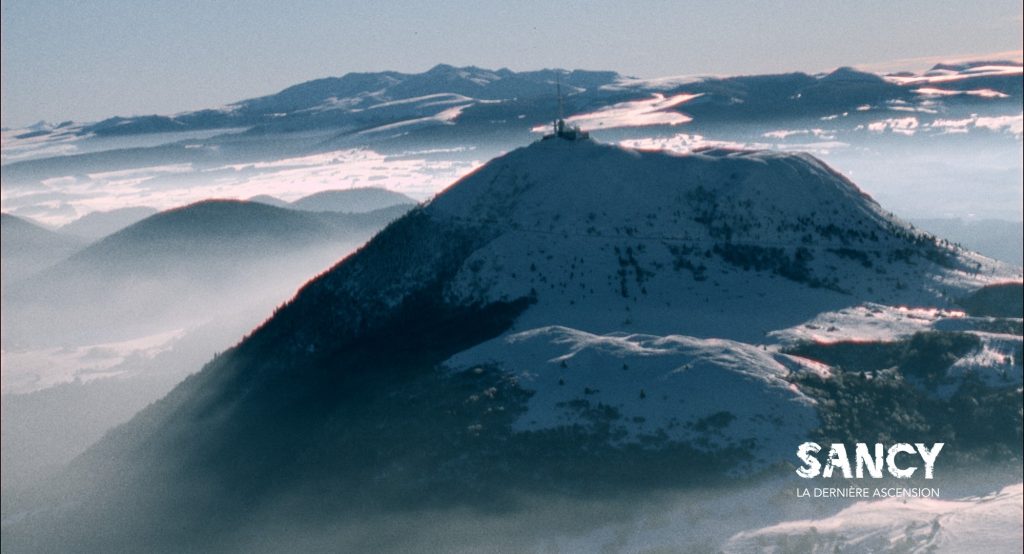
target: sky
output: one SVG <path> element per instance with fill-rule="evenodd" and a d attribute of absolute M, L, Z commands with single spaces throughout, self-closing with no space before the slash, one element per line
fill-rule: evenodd
<path fill-rule="evenodd" d="M 817 73 L 847 64 L 884 69 L 919 66 L 937 59 L 971 57 L 1022 50 L 1022 0 L 930 1 L 914 0 L 802 1 L 594 1 L 436 0 L 429 2 L 264 1 L 2 0 L 2 126 L 23 126 L 39 120 L 96 120 L 115 115 L 166 114 L 221 105 L 246 98 L 268 94 L 303 81 L 355 71 L 423 71 L 439 63 L 522 70 L 549 67 L 613 70 L 640 77 L 692 74 L 745 74 L 800 70 Z"/>

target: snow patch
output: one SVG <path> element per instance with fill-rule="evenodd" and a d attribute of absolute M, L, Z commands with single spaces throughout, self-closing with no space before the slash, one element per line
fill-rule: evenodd
<path fill-rule="evenodd" d="M 628 127 L 637 127 L 657 125 L 667 125 L 672 126 L 689 122 L 693 119 L 672 109 L 702 95 L 700 94 L 679 94 L 668 97 L 659 93 L 647 99 L 622 102 L 603 108 L 594 112 L 574 115 L 565 119 L 568 125 L 577 125 L 587 131 Z M 544 132 L 549 130 L 547 125 L 533 127 L 532 132 Z"/>
<path fill-rule="evenodd" d="M 931 87 L 923 87 L 912 91 L 915 93 L 927 97 L 966 96 L 973 96 L 985 98 L 996 98 L 1000 99 L 1009 97 L 1009 95 L 990 89 L 962 90 L 954 90 Z"/>
<path fill-rule="evenodd" d="M 917 308 L 888 306 L 875 303 L 867 303 L 835 311 L 825 312 L 798 326 L 771 332 L 768 336 L 783 345 L 792 345 L 803 342 L 811 342 L 827 344 L 839 342 L 863 342 L 892 341 L 910 336 L 918 332 L 930 330 L 939 320 L 965 318 L 966 314 L 961 311 L 933 308 Z"/>
<path fill-rule="evenodd" d="M 981 77 L 1010 77 L 1024 75 L 1024 66 L 1018 65 L 998 65 L 994 64 L 966 68 L 958 70 L 950 69 L 938 69 L 929 71 L 922 75 L 888 75 L 883 77 L 891 82 L 902 85 L 912 85 L 946 83 Z"/>
<path fill-rule="evenodd" d="M 708 148 L 717 148 L 743 150 L 754 149 L 766 149 L 772 146 L 766 143 L 753 143 L 711 139 L 699 134 L 678 133 L 667 137 L 655 137 L 623 140 L 618 143 L 623 147 L 645 150 L 657 150 L 686 153 Z"/>
<path fill-rule="evenodd" d="M 876 501 L 859 502 L 828 518 L 785 522 L 761 529 L 739 533 L 730 539 L 724 550 L 728 552 L 784 552 L 787 545 L 800 544 L 802 550 L 818 552 L 979 552 L 1016 552 L 1020 550 L 1024 528 L 1022 524 L 1022 501 L 1024 497 L 1024 484 L 1017 483 L 988 496 L 955 500 L 894 498 Z"/>
<path fill-rule="evenodd" d="M 591 420 L 595 412 L 612 418 L 608 423 L 621 443 L 661 440 L 689 443 L 702 450 L 709 451 L 732 447 L 749 450 L 756 465 L 782 460 L 818 423 L 814 402 L 785 379 L 794 371 L 810 371 L 827 376 L 829 369 L 819 364 L 730 340 L 634 334 L 599 335 L 561 326 L 548 326 L 520 332 L 488 342 L 453 357 L 445 364 L 454 369 L 468 369 L 492 363 L 517 376 L 520 387 L 533 392 L 525 412 L 512 426 L 517 431 L 537 431 L 562 427 L 599 425 L 607 422 Z"/>

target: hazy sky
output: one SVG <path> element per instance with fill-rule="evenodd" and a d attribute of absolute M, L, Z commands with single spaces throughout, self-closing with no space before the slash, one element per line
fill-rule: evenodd
<path fill-rule="evenodd" d="M 396 2 L 386 1 L 202 1 L 98 0 L 92 1 L 2 0 L 2 125 L 23 125 L 38 120 L 93 120 L 109 116 L 175 112 L 219 105 L 272 92 L 302 81 L 354 71 L 396 70 L 416 73 L 439 63 L 520 70 L 547 67 L 610 69 L 639 77 L 699 73 L 735 74 L 792 70 L 821 71 L 841 65 L 874 64 L 913 58 L 952 57 L 1022 49 L 1022 0 L 922 1 L 767 1 L 464 1 Z"/>

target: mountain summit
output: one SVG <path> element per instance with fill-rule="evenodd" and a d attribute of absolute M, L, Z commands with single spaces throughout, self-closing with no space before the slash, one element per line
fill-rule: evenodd
<path fill-rule="evenodd" d="M 988 283 L 1020 277 L 1013 269 L 939 241 L 895 219 L 844 177 L 809 155 L 756 151 L 706 150 L 687 155 L 630 150 L 589 141 L 540 141 L 494 160 L 386 228 L 360 250 L 312 281 L 260 328 L 80 458 L 68 473 L 69 485 L 93 510 L 117 512 L 127 534 L 103 538 L 106 544 L 145 538 L 197 545 L 224 530 L 208 520 L 215 513 L 233 522 L 244 506 L 284 503 L 289 512 L 327 514 L 403 507 L 497 502 L 519 492 L 581 494 L 599 483 L 602 492 L 691 483 L 776 464 L 822 423 L 820 404 L 796 383 L 799 377 L 828 379 L 829 367 L 778 349 L 776 334 L 828 312 L 866 304 L 951 307 L 955 300 Z M 88 525 L 89 515 L 71 513 L 65 530 Z M 154 531 L 154 521 L 176 520 L 179 531 Z"/>

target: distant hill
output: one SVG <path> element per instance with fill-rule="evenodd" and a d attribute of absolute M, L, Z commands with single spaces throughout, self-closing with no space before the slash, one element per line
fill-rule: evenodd
<path fill-rule="evenodd" d="M 254 202 L 268 205 L 282 208 L 286 208 L 290 206 L 289 202 L 283 200 L 271 195 L 264 194 L 251 197 L 246 200 L 249 202 Z"/>
<path fill-rule="evenodd" d="M 108 211 L 98 211 L 89 213 L 75 220 L 60 227 L 61 233 L 78 237 L 89 240 L 95 240 L 109 235 L 158 212 L 155 208 L 147 207 L 127 207 Z"/>
<path fill-rule="evenodd" d="M 418 202 L 407 195 L 377 187 L 362 187 L 350 189 L 322 191 L 299 199 L 289 205 L 296 209 L 319 212 L 332 211 L 336 212 L 359 213 L 368 212 L 397 205 L 413 205 Z"/>
<path fill-rule="evenodd" d="M 258 251 L 262 256 L 344 237 L 352 231 L 369 229 L 387 222 L 405 210 L 397 209 L 358 214 L 314 213 L 280 208 L 260 203 L 230 200 L 208 200 L 158 213 L 113 234 L 82 250 L 66 262 L 67 267 L 103 266 L 113 262 L 119 267 L 130 265 L 141 271 L 152 271 L 168 264 L 193 271 L 198 261 L 215 262 L 221 255 L 229 258 L 237 254 Z"/>
<path fill-rule="evenodd" d="M 328 222 L 305 214 L 257 203 L 225 200 L 209 200 L 158 213 L 107 237 L 79 253 L 69 261 L 70 265 L 106 264 L 114 261 L 142 267 L 156 259 L 164 260 L 176 264 L 189 263 L 189 258 L 214 255 L 230 255 L 234 251 L 259 246 L 270 252 L 312 238 L 319 240 L 330 235 L 331 228 Z"/>
<path fill-rule="evenodd" d="M 28 276 L 65 258 L 81 247 L 83 241 L 47 229 L 30 221 L 8 214 L 0 214 L 0 237 L 2 237 L 2 277 L 5 289 L 10 283 Z"/>
<path fill-rule="evenodd" d="M 984 317 L 997 317 L 1020 318 L 1024 317 L 1024 286 L 1019 282 L 1007 282 L 988 286 L 976 291 L 959 302 L 970 315 Z"/>
<path fill-rule="evenodd" d="M 315 213 L 279 208 L 254 202 L 210 200 L 155 214 L 92 244 L 38 275 L 32 282 L 16 284 L 5 291 L 3 341 L 39 341 L 48 336 L 68 338 L 63 331 L 84 337 L 110 326 L 131 329 L 141 321 L 156 328 L 166 324 L 168 319 L 201 318 L 232 306 L 247 305 L 247 295 L 261 295 L 281 283 L 297 283 L 323 269 L 408 209 L 403 206 L 359 214 Z M 89 325 L 87 321 L 102 317 L 107 326 Z"/>
<path fill-rule="evenodd" d="M 380 187 L 357 187 L 357 188 L 321 191 L 298 199 L 290 203 L 270 195 L 260 195 L 252 197 L 247 201 L 283 208 L 315 212 L 364 213 L 400 205 L 411 206 L 417 204 L 416 200 L 406 195 Z"/>

